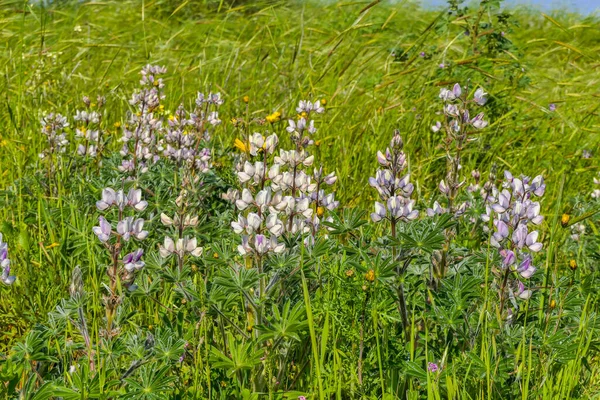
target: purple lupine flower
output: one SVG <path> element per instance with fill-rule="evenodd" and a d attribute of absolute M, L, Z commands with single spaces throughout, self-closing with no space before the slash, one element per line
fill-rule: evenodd
<path fill-rule="evenodd" d="M 482 106 L 487 102 L 487 97 L 486 99 L 487 94 L 482 88 L 478 88 L 475 92 L 474 94 L 473 101 L 479 105 Z"/>
<path fill-rule="evenodd" d="M 549 108 L 548 106 L 549 111 L 554 112 L 556 109 L 556 105 L 553 103 L 549 104 Z"/>
<path fill-rule="evenodd" d="M 133 189 L 133 188 L 128 192 L 127 199 L 127 205 L 133 208 L 137 211 L 142 211 L 146 208 L 148 204 L 147 201 L 143 201 L 142 198 L 142 193 L 141 189 Z"/>
<path fill-rule="evenodd" d="M 10 275 L 10 260 L 8 257 L 8 244 L 2 241 L 2 235 L 0 232 L 0 268 L 2 272 L 0 279 L 5 285 L 11 285 L 16 279 L 16 277 Z"/>
<path fill-rule="evenodd" d="M 503 190 L 499 193 L 491 193 L 487 200 L 486 213 L 481 219 L 488 222 L 492 217 L 492 209 L 496 214 L 493 220 L 494 231 L 490 237 L 490 244 L 498 249 L 504 268 L 510 268 L 506 279 L 510 278 L 508 286 L 517 287 L 517 297 L 524 300 L 531 298 L 532 290 L 526 289 L 521 279 L 530 279 L 537 270 L 533 265 L 533 255 L 542 250 L 542 243 L 538 242 L 539 232 L 535 230 L 530 230 L 530 226 L 538 225 L 544 220 L 540 213 L 540 203 L 531 199 L 544 195 L 545 185 L 541 175 L 532 179 L 526 176 L 516 177 L 506 170 L 504 176 Z M 504 298 L 504 292 L 500 296 Z"/>
<path fill-rule="evenodd" d="M 377 160 L 382 169 L 377 170 L 375 177 L 369 177 L 369 184 L 376 189 L 381 199 L 385 204 L 379 202 L 375 202 L 375 212 L 371 214 L 371 218 L 374 222 L 378 222 L 384 219 L 388 219 L 394 224 L 400 220 L 407 222 L 418 218 L 418 210 L 413 210 L 414 200 L 410 200 L 410 196 L 414 190 L 414 186 L 410 181 L 410 174 L 403 174 L 407 166 L 406 156 L 402 150 L 403 146 L 403 142 L 398 130 L 396 130 L 388 148 L 386 149 L 385 153 L 378 151 L 377 156 Z"/>
<path fill-rule="evenodd" d="M 536 269 L 532 264 L 532 260 L 531 256 L 526 256 L 520 265 L 517 270 L 520 273 L 522 277 L 527 279 L 529 278 L 535 273 Z"/>
<path fill-rule="evenodd" d="M 483 121 L 484 114 L 482 113 L 480 113 L 470 121 L 471 125 L 477 129 L 481 129 L 485 128 L 488 124 L 488 122 L 484 120 Z"/>
<path fill-rule="evenodd" d="M 112 229 L 110 224 L 103 216 L 99 216 L 99 226 L 95 226 L 91 229 L 101 242 L 106 243 L 109 239 L 110 238 Z"/>
<path fill-rule="evenodd" d="M 140 249 L 128 254 L 124 257 L 122 261 L 125 269 L 129 272 L 138 271 L 144 267 L 145 263 L 141 259 L 143 255 L 143 249 Z"/>
<path fill-rule="evenodd" d="M 433 373 L 437 372 L 439 369 L 438 365 L 436 363 L 430 362 L 429 361 L 427 368 L 428 372 Z"/>
<path fill-rule="evenodd" d="M 518 289 L 517 293 L 518 297 L 522 299 L 522 300 L 526 300 L 530 298 L 532 295 L 532 291 L 525 288 L 524 284 L 520 281 L 518 281 Z"/>

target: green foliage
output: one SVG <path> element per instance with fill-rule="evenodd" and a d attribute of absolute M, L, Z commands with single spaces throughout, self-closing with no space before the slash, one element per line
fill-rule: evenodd
<path fill-rule="evenodd" d="M 0 395 L 7 398 L 48 399 L 174 398 L 307 399 L 486 398 L 595 398 L 600 392 L 599 365 L 600 204 L 589 196 L 599 169 L 600 128 L 594 83 L 598 80 L 599 18 L 561 12 L 548 15 L 525 9 L 505 10 L 498 0 L 469 5 L 454 0 L 443 10 L 423 10 L 413 4 L 326 2 L 111 0 L 99 2 L 1 0 L 0 101 L 0 229 L 9 247 L 12 271 L 18 278 L 12 286 L 0 286 Z M 319 122 L 313 151 L 316 161 L 339 177 L 335 187 L 341 207 L 322 223 L 326 232 L 307 247 L 301 234 L 282 237 L 289 251 L 262 259 L 261 269 L 237 252 L 238 238 L 229 227 L 237 213 L 221 196 L 238 183 L 232 166 L 240 159 L 234 141 L 255 130 L 277 134 L 286 147 L 290 142 L 284 129 L 299 99 L 325 100 L 326 118 Z M 445 173 L 444 137 L 430 129 L 437 119 L 439 87 L 461 81 L 470 93 L 480 86 L 490 95 L 484 109 L 490 126 L 472 137 L 461 158 L 463 171 L 505 169 L 528 175 L 543 174 L 548 186 L 541 213 L 547 217 L 540 229 L 544 252 L 534 259 L 539 271 L 530 279 L 534 295 L 526 302 L 509 295 L 510 317 L 503 307 L 495 272 L 501 261 L 480 218 L 486 206 L 475 194 L 468 195 L 471 207 L 461 219 L 446 214 L 426 218 L 424 209 L 440 198 L 436 188 Z M 205 252 L 182 265 L 159 256 L 157 247 L 169 230 L 160 224 L 160 214 L 174 215 L 183 174 L 176 163 L 158 163 L 134 183 L 122 181 L 119 136 L 144 64 L 167 65 L 164 117 L 174 113 L 180 102 L 189 107 L 197 91 L 220 91 L 225 101 L 219 111 L 223 123 L 213 132 L 212 167 L 188 198 L 189 206 L 199 211 L 199 224 L 190 229 Z M 91 230 L 99 221 L 95 204 L 106 187 L 143 187 L 149 235 L 135 290 L 119 287 L 123 295 L 114 317 L 115 330 L 107 332 L 105 296 L 111 291 L 106 273 L 110 258 Z M 377 167 L 375 157 L 395 128 L 401 129 L 421 219 L 398 226 L 396 236 L 368 220 L 376 193 L 367 183 Z M 45 112 L 76 113 L 83 95 L 106 97 L 102 123 L 108 145 L 101 164 L 85 164 L 71 148 L 51 169 L 38 156 L 46 144 L 38 121 Z M 442 280 L 436 271 L 441 257 L 449 254 L 452 262 Z M 265 124 L 265 116 L 280 111 L 281 121 Z M 65 130 L 72 141 L 78 125 Z"/>

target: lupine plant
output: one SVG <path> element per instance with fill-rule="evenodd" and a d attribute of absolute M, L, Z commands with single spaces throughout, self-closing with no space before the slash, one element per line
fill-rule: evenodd
<path fill-rule="evenodd" d="M 494 193 L 488 197 L 486 211 L 482 218 L 485 222 L 492 221 L 494 229 L 493 233 L 490 237 L 490 244 L 498 249 L 501 260 L 500 264 L 495 272 L 497 276 L 497 285 L 499 292 L 500 304 L 499 309 L 503 312 L 507 299 L 511 299 L 516 308 L 515 298 L 526 300 L 531 297 L 532 291 L 526 288 L 522 280 L 530 279 L 537 269 L 534 265 L 534 255 L 543 248 L 542 242 L 538 242 L 539 232 L 534 228 L 542 223 L 543 217 L 540 213 L 541 207 L 539 201 L 533 201 L 543 196 L 545 191 L 543 177 L 539 175 L 532 179 L 526 176 L 515 178 L 509 171 L 505 171 L 502 191 Z"/>
<path fill-rule="evenodd" d="M 48 113 L 42 117 L 40 121 L 42 134 L 46 137 L 46 146 L 40 154 L 39 152 L 39 158 L 44 162 L 48 181 L 48 187 L 50 188 L 51 183 L 57 171 L 57 165 L 62 154 L 67 150 L 69 143 L 65 129 L 69 126 L 67 119 L 60 114 Z"/>
<path fill-rule="evenodd" d="M 469 201 L 461 201 L 459 194 L 466 181 L 463 176 L 462 157 L 469 142 L 473 141 L 475 132 L 486 127 L 488 123 L 484 119 L 484 113 L 479 113 L 472 117 L 474 113 L 470 110 L 472 106 L 483 106 L 487 100 L 487 93 L 480 87 L 474 92 L 472 100 L 468 98 L 468 92 L 457 82 L 451 90 L 446 88 L 440 90 L 439 97 L 443 103 L 443 120 L 437 122 L 431 128 L 434 133 L 440 132 L 444 134 L 442 141 L 446 155 L 446 174 L 437 187 L 446 201 L 443 207 L 436 201 L 431 209 L 426 210 L 429 216 L 447 213 L 457 217 L 464 214 L 469 205 Z M 450 245 L 456 230 L 451 228 L 446 231 L 446 248 L 436 253 L 435 257 L 436 261 L 435 276 L 436 280 L 432 280 L 432 285 L 437 286 L 440 279 L 445 276 L 450 259 Z"/>
<path fill-rule="evenodd" d="M 163 90 L 164 84 L 161 75 L 166 74 L 166 68 L 158 66 L 146 65 L 141 72 L 140 88 L 132 95 L 130 103 L 134 110 L 130 114 L 127 124 L 123 128 L 122 140 L 123 146 L 120 152 L 123 159 L 119 169 L 121 171 L 135 177 L 140 173 L 148 172 L 149 165 L 156 163 L 160 157 L 157 145 L 159 136 L 164 128 L 161 112 L 164 107 L 161 102 L 164 98 Z"/>
<path fill-rule="evenodd" d="M 178 208 L 177 212 L 172 218 L 163 213 L 160 216 L 161 221 L 165 226 L 172 227 L 176 232 L 175 240 L 169 236 L 165 236 L 164 240 L 164 244 L 160 246 L 159 250 L 160 254 L 164 259 L 174 255 L 176 260 L 177 267 L 180 273 L 185 265 L 185 261 L 187 254 L 196 257 L 201 256 L 203 249 L 197 245 L 197 239 L 185 235 L 185 231 L 196 226 L 197 226 L 199 217 L 187 213 L 185 198 L 187 193 L 183 191 L 176 200 L 176 204 Z"/>
<path fill-rule="evenodd" d="M 86 109 L 77 111 L 74 117 L 76 124 L 76 128 L 75 135 L 78 140 L 77 149 L 77 154 L 85 159 L 89 159 L 100 160 L 104 144 L 105 146 L 101 124 L 102 116 L 102 111 L 106 101 L 103 96 L 98 96 L 96 103 L 92 103 L 88 96 L 84 96 L 82 101 Z"/>
<path fill-rule="evenodd" d="M 415 200 L 410 198 L 414 190 L 414 186 L 410 181 L 410 175 L 407 171 L 408 164 L 403 148 L 404 144 L 399 131 L 395 130 L 389 146 L 384 152 L 378 151 L 377 156 L 377 161 L 382 168 L 378 169 L 375 177 L 368 178 L 370 185 L 376 189 L 382 202 L 375 201 L 375 212 L 371 213 L 371 218 L 374 222 L 389 221 L 392 240 L 397 238 L 397 228 L 399 223 L 406 223 L 416 219 L 420 213 L 414 208 Z M 397 265 L 396 271 L 398 281 L 397 285 L 398 307 L 402 320 L 405 336 L 409 338 L 409 325 L 407 305 L 404 289 L 403 278 L 409 259 L 398 260 L 397 248 L 393 246 L 392 255 L 393 262 Z"/>
<path fill-rule="evenodd" d="M 117 309 L 122 300 L 121 285 L 130 290 L 135 290 L 135 282 L 136 273 L 142 269 L 145 264 L 142 258 L 144 252 L 142 248 L 138 248 L 124 255 L 124 251 L 128 243 L 133 240 L 142 241 L 149 235 L 148 231 L 143 230 L 145 222 L 143 218 L 137 218 L 127 215 L 128 209 L 134 212 L 141 212 L 147 207 L 148 203 L 142 200 L 141 189 L 130 189 L 126 195 L 122 189 L 116 191 L 111 188 L 104 188 L 102 192 L 102 197 L 96 204 L 97 209 L 102 212 L 108 212 L 116 210 L 116 216 L 111 222 L 103 216 L 98 217 L 99 225 L 93 228 L 93 232 L 108 252 L 109 260 L 106 271 L 109 279 L 109 284 L 106 288 L 108 292 L 103 298 L 106 309 L 106 331 L 108 335 L 114 335 L 113 324 Z M 112 227 L 116 222 L 116 230 Z"/>

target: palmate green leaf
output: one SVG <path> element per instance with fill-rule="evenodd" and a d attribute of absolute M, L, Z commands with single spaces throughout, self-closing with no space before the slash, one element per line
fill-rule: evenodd
<path fill-rule="evenodd" d="M 172 383 L 177 379 L 173 376 L 168 376 L 169 366 L 164 366 L 159 369 L 154 365 L 145 365 L 140 368 L 139 378 L 131 377 L 124 380 L 127 384 L 126 389 L 126 394 L 122 396 L 123 398 L 145 400 L 150 400 L 167 399 L 171 397 L 168 394 L 174 390 Z"/>
<path fill-rule="evenodd" d="M 214 285 L 220 286 L 224 288 L 236 291 L 246 291 L 256 286 L 259 279 L 259 275 L 256 269 L 252 268 L 238 268 L 235 270 L 231 268 L 221 269 L 218 276 L 214 280 Z"/>
<path fill-rule="evenodd" d="M 177 361 L 184 352 L 184 347 L 186 342 L 182 339 L 177 337 L 170 329 L 161 329 L 156 332 L 155 338 L 154 353 L 156 358 L 166 363 L 170 361 Z"/>
<path fill-rule="evenodd" d="M 334 235 L 340 235 L 349 233 L 354 231 L 368 222 L 364 219 L 365 211 L 355 208 L 345 208 L 341 216 L 337 213 L 333 213 L 331 214 L 333 221 L 324 221 L 321 223 L 331 229 L 330 233 Z"/>
<path fill-rule="evenodd" d="M 278 342 L 282 340 L 289 339 L 297 341 L 301 340 L 299 333 L 306 328 L 307 323 L 305 311 L 303 303 L 299 302 L 291 309 L 291 303 L 288 299 L 284 305 L 282 311 L 280 312 L 277 305 L 273 304 L 272 309 L 272 315 L 269 319 L 269 324 L 265 325 L 257 325 L 256 327 L 260 332 L 259 340 L 264 341 L 272 339 Z"/>
<path fill-rule="evenodd" d="M 428 220 L 421 220 L 414 223 L 410 224 L 407 230 L 398 234 L 397 244 L 404 249 L 409 249 L 415 251 L 422 251 L 428 253 L 432 253 L 433 251 L 442 249 L 445 239 L 444 230 L 450 228 L 454 223 L 451 216 L 447 214 L 442 214 L 432 223 Z"/>
<path fill-rule="evenodd" d="M 244 343 L 235 339 L 231 333 L 228 332 L 229 354 L 225 354 L 222 350 L 212 345 L 210 360 L 214 368 L 224 369 L 228 377 L 232 377 L 237 373 L 246 370 L 250 370 L 260 363 L 261 353 L 254 350 L 253 342 L 248 342 Z"/>

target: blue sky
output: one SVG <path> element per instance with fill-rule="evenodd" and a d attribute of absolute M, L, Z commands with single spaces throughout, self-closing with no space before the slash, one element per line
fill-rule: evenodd
<path fill-rule="evenodd" d="M 585 14 L 596 12 L 600 13 L 600 0 L 507 0 L 503 3 L 509 6 L 520 5 L 531 5 L 544 10 L 550 10 L 554 8 L 568 8 L 569 10 L 578 11 Z M 447 4 L 446 0 L 424 0 L 423 3 L 437 6 Z"/>

